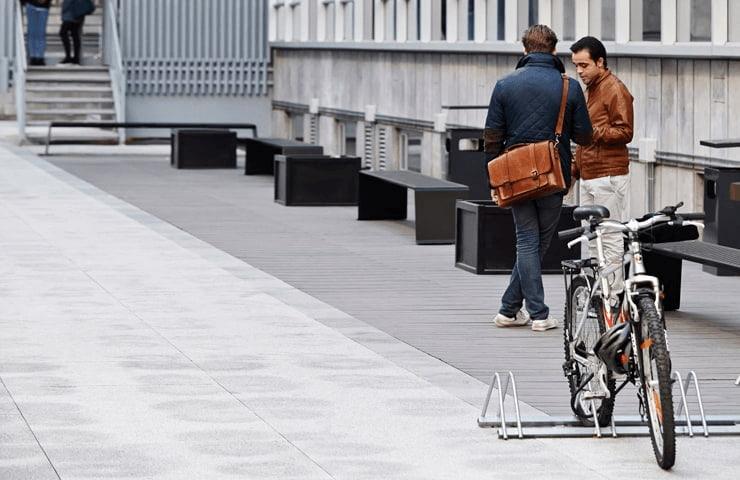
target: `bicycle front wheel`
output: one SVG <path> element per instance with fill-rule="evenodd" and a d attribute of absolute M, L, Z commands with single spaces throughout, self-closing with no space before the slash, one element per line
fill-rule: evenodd
<path fill-rule="evenodd" d="M 642 387 L 647 411 L 653 449 L 658 465 L 664 469 L 669 469 L 675 464 L 675 434 L 674 409 L 672 396 L 671 369 L 670 357 L 668 352 L 664 328 L 653 299 L 646 295 L 638 298 L 638 310 L 640 317 L 640 324 L 641 338 L 638 346 L 639 350 L 640 368 L 642 376 Z"/>

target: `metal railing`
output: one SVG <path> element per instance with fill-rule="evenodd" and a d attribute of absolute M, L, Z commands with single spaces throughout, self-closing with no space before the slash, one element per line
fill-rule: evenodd
<path fill-rule="evenodd" d="M 15 65 L 14 84 L 18 133 L 21 141 L 25 140 L 26 116 L 26 94 L 25 90 L 27 66 L 25 40 L 23 26 L 22 10 L 20 2 L 15 2 Z"/>
<path fill-rule="evenodd" d="M 260 97 L 269 95 L 270 79 L 270 55 L 267 43 L 267 0 L 236 0 L 160 1 L 118 0 L 119 30 L 123 59 L 127 74 L 127 93 L 133 96 L 219 96 Z"/>
<path fill-rule="evenodd" d="M 126 114 L 126 73 L 124 68 L 117 22 L 118 16 L 118 8 L 115 0 L 109 0 L 104 4 L 103 31 L 103 58 L 105 65 L 109 67 L 116 119 L 117 123 L 124 123 Z M 125 129 L 119 129 L 119 143 L 125 142 Z"/>

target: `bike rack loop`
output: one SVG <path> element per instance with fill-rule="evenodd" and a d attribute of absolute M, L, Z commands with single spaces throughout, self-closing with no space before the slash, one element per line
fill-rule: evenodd
<path fill-rule="evenodd" d="M 693 437 L 693 430 L 692 423 L 688 407 L 687 397 L 688 391 L 692 383 L 694 385 L 699 408 L 703 431 L 703 435 L 707 437 L 709 436 L 708 427 L 698 380 L 696 373 L 692 370 L 687 375 L 685 381 L 682 381 L 680 372 L 676 370 L 673 372 L 673 376 L 677 381 L 681 395 L 681 401 L 676 411 L 680 414 L 681 409 L 683 408 L 686 419 L 686 426 L 688 430 L 689 437 Z"/>
<path fill-rule="evenodd" d="M 510 370 L 506 376 L 505 386 L 502 390 L 501 379 L 499 372 L 494 372 L 478 422 L 479 426 L 486 426 L 490 421 L 486 417 L 494 385 L 497 386 L 499 405 L 499 411 L 497 417 L 500 421 L 501 432 L 504 439 L 507 440 L 508 436 L 506 424 L 505 399 L 510 383 L 512 387 L 512 394 L 514 401 L 517 425 L 518 438 L 522 439 L 524 436 L 519 405 L 519 401 L 516 386 L 516 382 L 513 374 Z"/>
<path fill-rule="evenodd" d="M 519 401 L 514 374 L 510 371 L 506 373 L 494 372 L 478 422 L 479 427 L 498 427 L 498 436 L 505 440 L 509 439 L 506 416 L 506 396 L 511 385 L 513 398 L 515 403 L 516 425 L 518 438 L 583 438 L 588 436 L 602 438 L 602 429 L 597 423 L 598 418 L 594 414 L 594 425 L 591 430 L 591 435 L 587 434 L 588 428 L 584 428 L 575 417 L 560 417 L 534 418 L 522 421 Z M 731 435 L 740 435 L 740 417 L 728 415 L 706 417 L 697 374 L 691 370 L 684 380 L 680 372 L 674 371 L 672 375 L 679 387 L 681 400 L 676 410 L 676 433 L 694 437 L 693 423 L 687 402 L 687 398 L 692 382 L 695 388 L 704 438 L 709 436 L 708 425 L 713 425 L 713 433 L 720 436 Z M 638 430 L 645 427 L 644 420 L 638 417 L 616 417 L 612 414 L 611 423 L 611 437 L 625 436 L 629 437 L 650 435 L 648 431 Z M 497 387 L 498 411 L 495 419 L 486 417 L 489 408 L 494 386 Z M 679 425 L 681 412 L 686 418 L 686 424 Z M 592 403 L 592 411 L 596 412 L 594 400 L 589 399 Z M 524 428 L 531 428 L 525 437 Z M 740 386 L 740 377 L 734 383 Z M 617 426 L 624 429 L 618 433 Z M 506 375 L 503 382 L 502 375 Z M 678 430 L 683 426 L 683 431 Z"/>

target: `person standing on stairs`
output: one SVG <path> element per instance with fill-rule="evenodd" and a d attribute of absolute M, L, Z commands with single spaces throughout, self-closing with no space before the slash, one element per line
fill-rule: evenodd
<path fill-rule="evenodd" d="M 27 25 L 27 47 L 29 59 L 29 64 L 33 66 L 45 66 L 46 34 L 47 24 L 51 0 L 21 0 L 21 3 L 25 5 L 26 9 Z"/>
<path fill-rule="evenodd" d="M 59 63 L 80 65 L 81 61 L 81 37 L 85 16 L 94 12 L 95 6 L 92 0 L 63 0 L 62 5 L 62 24 L 60 32 L 61 39 L 65 50 L 65 58 Z"/>

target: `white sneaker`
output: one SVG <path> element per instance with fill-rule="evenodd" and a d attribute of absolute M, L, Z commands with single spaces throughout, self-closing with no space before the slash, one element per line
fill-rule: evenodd
<path fill-rule="evenodd" d="M 530 320 L 530 317 L 527 311 L 522 308 L 515 316 L 514 318 L 508 317 L 501 314 L 500 313 L 495 316 L 494 322 L 497 327 L 511 327 L 524 326 L 528 324 Z"/>
<path fill-rule="evenodd" d="M 551 329 L 558 328 L 559 324 L 558 320 L 554 318 L 549 318 L 542 320 L 533 320 L 532 323 L 532 327 L 531 327 L 533 331 L 545 331 Z"/>

